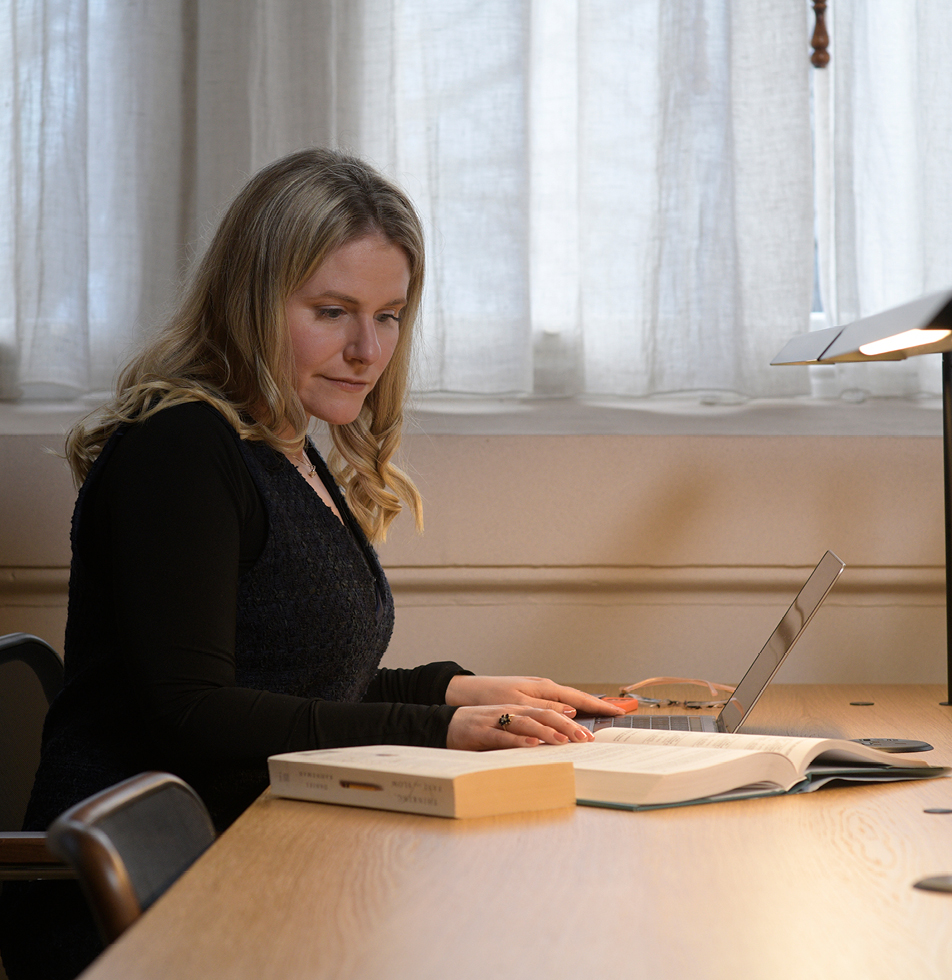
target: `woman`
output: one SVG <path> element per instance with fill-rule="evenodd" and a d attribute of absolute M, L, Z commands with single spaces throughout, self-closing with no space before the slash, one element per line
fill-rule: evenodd
<path fill-rule="evenodd" d="M 451 661 L 405 670 L 379 669 L 393 626 L 393 598 L 370 542 L 380 541 L 404 504 L 422 524 L 419 492 L 392 461 L 400 440 L 414 327 L 423 284 L 424 257 L 421 224 L 405 195 L 359 160 L 313 149 L 280 160 L 253 178 L 228 209 L 182 303 L 166 327 L 120 376 L 116 399 L 102 413 L 77 425 L 67 439 L 67 456 L 80 489 L 73 520 L 65 689 L 51 707 L 26 827 L 43 830 L 66 806 L 143 769 L 178 773 L 200 793 L 221 830 L 267 786 L 266 757 L 279 752 L 353 744 L 398 743 L 479 749 L 587 740 L 591 734 L 570 719 L 577 709 L 612 711 L 593 697 L 541 678 L 477 678 Z M 10 976 L 71 976 L 94 955 L 76 888 L 42 881 L 18 899 L 22 941 L 24 909 L 31 920 L 58 923 L 49 938 L 30 940 L 48 962 L 21 965 L 8 939 L 3 958 Z M 312 418 L 328 423 L 335 448 L 330 470 L 304 434 Z"/>

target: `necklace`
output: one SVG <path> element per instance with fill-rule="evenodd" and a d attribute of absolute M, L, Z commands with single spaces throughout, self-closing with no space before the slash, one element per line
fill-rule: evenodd
<path fill-rule="evenodd" d="M 316 467 L 306 455 L 303 448 L 299 456 L 295 456 L 287 455 L 292 462 L 302 473 L 307 478 L 313 477 L 316 473 Z"/>

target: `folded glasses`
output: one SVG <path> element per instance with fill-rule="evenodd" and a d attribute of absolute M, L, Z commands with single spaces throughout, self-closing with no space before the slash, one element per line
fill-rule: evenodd
<path fill-rule="evenodd" d="M 623 697 L 637 700 L 639 704 L 649 707 L 683 706 L 687 708 L 698 709 L 723 707 L 729 702 L 730 697 L 717 697 L 719 691 L 732 695 L 735 687 L 705 680 L 675 677 L 653 677 L 621 688 L 620 693 Z M 642 688 L 651 687 L 657 685 L 690 685 L 707 688 L 710 698 L 705 700 L 694 699 L 654 698 L 632 693 Z"/>

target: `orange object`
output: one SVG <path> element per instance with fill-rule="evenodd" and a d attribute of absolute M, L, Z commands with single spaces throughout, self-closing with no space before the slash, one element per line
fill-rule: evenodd
<path fill-rule="evenodd" d="M 622 697 L 603 697 L 600 699 L 608 703 L 623 708 L 626 714 L 634 712 L 638 710 L 638 701 L 636 698 Z"/>

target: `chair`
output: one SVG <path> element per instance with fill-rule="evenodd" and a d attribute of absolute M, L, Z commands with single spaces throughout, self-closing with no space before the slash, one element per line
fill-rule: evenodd
<path fill-rule="evenodd" d="M 111 943 L 127 928 L 212 844 L 216 833 L 203 802 L 189 786 L 176 776 L 156 772 L 140 774 L 90 797 L 61 814 L 48 828 L 47 839 L 51 851 L 73 866 L 105 943 Z"/>
<path fill-rule="evenodd" d="M 63 665 L 58 655 L 47 643 L 32 634 L 14 633 L 0 636 L 0 880 L 73 877 L 72 871 L 47 850 L 44 833 L 20 832 L 39 758 L 42 727 L 49 703 L 63 685 Z"/>

